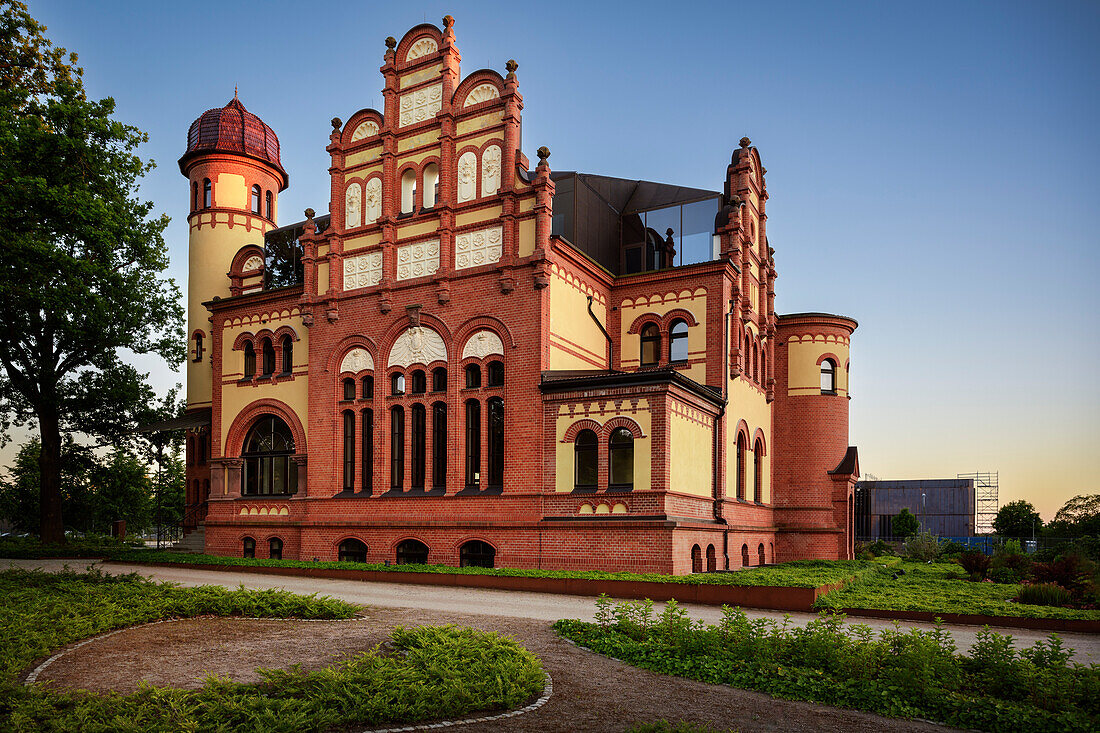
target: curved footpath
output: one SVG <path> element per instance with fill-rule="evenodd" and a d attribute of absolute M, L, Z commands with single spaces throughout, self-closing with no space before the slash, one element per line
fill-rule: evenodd
<path fill-rule="evenodd" d="M 456 587 L 432 586 L 259 575 L 254 573 L 176 568 L 81 560 L 23 560 L 1 559 L 0 567 L 40 568 L 56 572 L 67 565 L 78 570 L 93 564 L 115 574 L 135 572 L 153 579 L 178 583 L 183 586 L 216 585 L 231 588 L 281 588 L 297 593 L 326 595 L 353 603 L 378 607 L 409 608 L 447 613 L 500 616 L 552 622 L 562 618 L 594 620 L 595 608 L 594 599 L 588 597 Z M 1059 633 L 1066 646 L 1075 652 L 1074 661 L 1100 664 L 1100 634 L 1066 633 Z M 970 650 L 981 627 L 950 624 L 945 627 L 950 631 L 960 652 Z M 1016 638 L 1016 648 L 1023 648 L 1049 636 L 1049 632 L 1012 628 L 993 628 L 1000 633 Z M 713 623 L 721 620 L 721 609 L 712 606 L 684 604 L 691 617 Z M 876 630 L 893 627 L 895 621 L 865 617 L 850 617 L 848 622 L 864 624 Z M 769 617 L 782 623 L 785 612 L 751 609 L 744 609 L 751 618 Z M 791 623 L 802 625 L 815 618 L 816 614 L 790 612 Z M 932 624 L 900 620 L 901 628 L 930 629 Z M 656 610 L 660 610 L 664 604 L 657 603 Z"/>

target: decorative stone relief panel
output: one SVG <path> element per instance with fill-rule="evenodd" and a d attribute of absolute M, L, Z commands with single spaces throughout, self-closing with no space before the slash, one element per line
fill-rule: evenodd
<path fill-rule="evenodd" d="M 360 255 L 346 258 L 344 262 L 344 283 L 343 287 L 345 291 L 377 285 L 381 281 L 382 273 L 382 253 L 380 249 Z"/>
<path fill-rule="evenodd" d="M 495 144 L 487 148 L 483 154 L 482 161 L 482 187 L 481 196 L 488 196 L 497 193 L 500 187 L 501 179 L 501 148 Z"/>
<path fill-rule="evenodd" d="M 426 276 L 435 273 L 439 267 L 439 239 L 397 247 L 397 279 L 402 280 Z"/>
<path fill-rule="evenodd" d="M 462 107 L 468 107 L 483 102 L 499 98 L 499 91 L 493 84 L 483 84 L 474 88 L 467 96 Z"/>
<path fill-rule="evenodd" d="M 254 255 L 247 259 L 243 265 L 242 272 L 248 272 L 261 269 L 264 267 L 264 262 L 262 258 L 256 255 Z"/>
<path fill-rule="evenodd" d="M 380 178 L 375 177 L 370 179 L 366 184 L 365 211 L 364 224 L 372 224 L 381 216 L 382 206 L 382 184 Z"/>
<path fill-rule="evenodd" d="M 476 184 L 477 162 L 476 155 L 472 152 L 466 152 L 459 157 L 458 166 L 458 201 L 461 202 L 473 200 L 476 196 Z"/>
<path fill-rule="evenodd" d="M 432 38 L 423 38 L 412 45 L 408 52 L 405 60 L 409 61 L 432 54 L 438 51 L 437 43 Z"/>
<path fill-rule="evenodd" d="M 407 328 L 399 337 L 391 349 L 387 367 L 406 367 L 414 363 L 421 363 L 426 365 L 436 361 L 445 361 L 447 357 L 446 346 L 441 336 L 432 329 L 422 326 Z"/>
<path fill-rule="evenodd" d="M 373 120 L 367 120 L 358 125 L 352 135 L 351 142 L 355 142 L 378 134 L 379 130 L 378 126 Z"/>
<path fill-rule="evenodd" d="M 374 370 L 374 362 L 369 352 L 362 348 L 355 348 L 348 352 L 342 360 L 340 368 L 340 373 L 349 372 L 354 373 L 365 370 Z"/>
<path fill-rule="evenodd" d="M 400 115 L 399 122 L 400 126 L 406 126 L 432 118 L 441 110 L 442 96 L 442 84 L 438 84 L 400 96 Z"/>
<path fill-rule="evenodd" d="M 357 182 L 351 184 L 346 188 L 345 201 L 345 228 L 349 229 L 359 227 L 362 222 L 361 216 L 362 186 Z"/>
<path fill-rule="evenodd" d="M 482 358 L 491 354 L 504 354 L 503 345 L 498 335 L 488 330 L 480 330 L 470 336 L 463 349 L 462 356 L 462 360 L 469 357 Z"/>
<path fill-rule="evenodd" d="M 483 265 L 500 261 L 502 253 L 502 227 L 498 226 L 492 228 L 459 234 L 455 238 L 456 255 L 455 260 L 455 269 L 461 269 Z"/>

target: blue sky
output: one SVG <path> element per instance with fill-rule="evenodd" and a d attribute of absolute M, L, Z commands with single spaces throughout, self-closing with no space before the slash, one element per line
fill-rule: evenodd
<path fill-rule="evenodd" d="M 744 134 L 757 145 L 768 170 L 770 242 L 776 250 L 778 311 L 825 310 L 858 318 L 852 354 L 851 442 L 859 446 L 862 468 L 882 478 L 948 477 L 964 471 L 1000 471 L 1002 501 L 1027 497 L 1049 519 L 1069 495 L 1100 491 L 1100 382 L 1091 368 L 1100 361 L 1100 222 L 1099 147 L 1100 3 L 576 3 L 175 3 L 67 2 L 44 0 L 28 4 L 53 41 L 79 53 L 90 95 L 115 97 L 119 118 L 149 132 L 143 154 L 159 163 L 140 191 L 174 219 L 167 232 L 174 278 L 185 286 L 187 185 L 176 167 L 190 122 L 208 108 L 226 104 L 238 84 L 242 102 L 277 131 L 292 184 L 279 201 L 284 224 L 308 206 L 327 212 L 329 119 L 381 104 L 383 39 L 452 13 L 465 73 L 516 58 L 524 108 L 524 150 L 532 160 L 539 145 L 551 147 L 551 167 L 720 189 L 729 155 Z M 141 362 L 162 389 L 182 379 L 152 360 Z"/>

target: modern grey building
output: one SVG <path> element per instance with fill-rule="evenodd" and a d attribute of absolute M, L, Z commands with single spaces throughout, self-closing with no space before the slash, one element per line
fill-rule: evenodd
<path fill-rule="evenodd" d="M 856 483 L 854 501 L 856 540 L 890 539 L 894 536 L 891 527 L 892 518 L 906 507 L 921 523 L 922 530 L 944 537 L 966 537 L 975 535 L 976 493 L 975 480 L 966 478 L 928 480 L 862 481 Z"/>

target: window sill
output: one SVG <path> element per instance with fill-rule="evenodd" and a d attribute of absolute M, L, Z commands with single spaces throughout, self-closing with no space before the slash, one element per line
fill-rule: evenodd
<path fill-rule="evenodd" d="M 609 485 L 607 489 L 607 493 L 629 493 L 633 491 L 633 484 L 629 485 Z"/>
<path fill-rule="evenodd" d="M 242 493 L 240 499 L 255 500 L 271 499 L 276 500 L 283 500 L 297 496 L 297 493 L 275 494 L 247 494 Z"/>
<path fill-rule="evenodd" d="M 575 486 L 571 493 L 576 494 L 590 495 L 597 493 L 599 487 L 593 486 Z"/>

